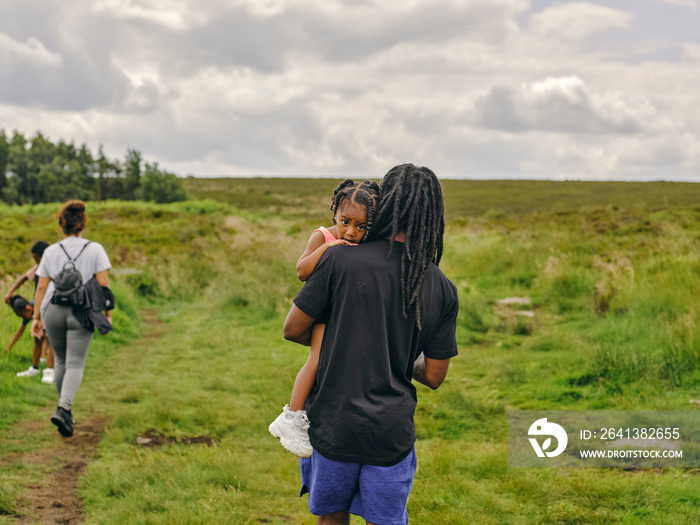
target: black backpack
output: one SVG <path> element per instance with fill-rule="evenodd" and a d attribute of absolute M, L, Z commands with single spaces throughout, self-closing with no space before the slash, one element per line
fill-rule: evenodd
<path fill-rule="evenodd" d="M 81 273 L 75 268 L 75 263 L 87 246 L 92 241 L 88 241 L 82 248 L 75 259 L 71 259 L 67 252 L 61 243 L 58 243 L 61 247 L 68 258 L 61 272 L 53 279 L 55 288 L 51 303 L 64 306 L 68 306 L 79 307 L 85 305 L 85 294 L 83 280 Z"/>

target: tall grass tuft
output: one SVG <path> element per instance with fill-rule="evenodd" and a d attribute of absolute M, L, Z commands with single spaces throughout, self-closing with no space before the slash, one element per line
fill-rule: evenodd
<path fill-rule="evenodd" d="M 16 513 L 16 506 L 17 490 L 8 483 L 4 481 L 0 481 L 0 516 L 5 515 L 10 515 Z"/>
<path fill-rule="evenodd" d="M 592 276 L 582 265 L 582 261 L 566 253 L 556 256 L 551 256 L 547 259 L 541 272 L 538 276 L 533 287 L 537 301 L 555 314 L 564 314 L 576 310 L 582 310 L 587 306 L 593 286 Z"/>

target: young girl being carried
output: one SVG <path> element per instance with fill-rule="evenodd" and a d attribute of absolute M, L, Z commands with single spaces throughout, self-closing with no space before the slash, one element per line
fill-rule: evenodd
<path fill-rule="evenodd" d="M 362 241 L 371 225 L 378 202 L 379 188 L 378 183 L 368 180 L 358 184 L 348 178 L 335 189 L 331 207 L 334 226 L 327 229 L 322 226 L 312 233 L 306 249 L 297 262 L 297 276 L 302 281 L 306 281 L 327 249 L 332 246 L 341 245 L 353 246 Z M 309 457 L 313 451 L 308 435 L 309 421 L 304 409 L 305 403 L 314 383 L 319 359 L 319 355 L 325 324 L 315 324 L 312 334 L 309 357 L 296 377 L 289 405 L 285 406 L 282 413 L 269 425 L 269 432 L 275 437 L 279 438 L 283 448 L 300 457 Z"/>

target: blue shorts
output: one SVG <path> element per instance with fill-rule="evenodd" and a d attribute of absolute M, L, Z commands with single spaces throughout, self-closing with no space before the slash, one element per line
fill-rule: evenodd
<path fill-rule="evenodd" d="M 334 461 L 326 458 L 316 451 L 308 458 L 300 458 L 300 466 L 302 486 L 300 496 L 309 491 L 309 509 L 311 513 L 318 516 L 345 510 L 377 525 L 404 525 L 409 522 L 406 507 L 416 470 L 417 462 L 415 447 L 404 460 L 393 466 L 383 467 L 363 464 Z"/>

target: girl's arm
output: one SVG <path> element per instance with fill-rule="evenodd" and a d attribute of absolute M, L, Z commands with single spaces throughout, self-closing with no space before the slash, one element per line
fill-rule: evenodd
<path fill-rule="evenodd" d="M 95 278 L 100 285 L 101 286 L 106 288 L 110 288 L 109 282 L 108 271 L 104 270 L 95 274 Z M 110 310 L 105 311 L 105 315 L 109 322 L 112 323 L 112 311 Z"/>
<path fill-rule="evenodd" d="M 355 245 L 344 239 L 338 239 L 329 243 L 325 243 L 325 238 L 322 232 L 316 230 L 310 238 L 306 249 L 299 259 L 296 266 L 297 271 L 297 275 L 300 281 L 305 282 L 311 274 L 322 256 L 330 246 L 341 245 Z"/>
<path fill-rule="evenodd" d="M 17 289 L 28 279 L 26 273 L 20 276 L 12 286 L 5 296 L 4 299 L 6 304 L 10 305 L 10 299 L 14 294 Z"/>
<path fill-rule="evenodd" d="M 109 279 L 107 270 L 105 270 L 95 274 L 95 278 L 99 284 L 103 287 L 110 288 Z"/>
<path fill-rule="evenodd" d="M 12 348 L 19 339 L 23 333 L 26 325 L 22 325 L 18 330 L 14 336 L 12 340 L 8 346 L 5 350 L 5 353 L 9 353 Z"/>
<path fill-rule="evenodd" d="M 44 277 L 40 276 L 35 296 L 35 304 L 32 324 L 31 329 L 32 336 L 36 338 L 42 338 L 44 329 L 41 317 L 41 305 L 47 290 L 48 285 L 50 281 L 50 277 Z"/>
<path fill-rule="evenodd" d="M 300 281 L 304 282 L 314 270 L 316 265 L 327 248 L 328 246 L 325 242 L 324 236 L 322 232 L 316 231 L 311 236 L 305 250 L 300 257 L 296 265 L 297 275 Z"/>

